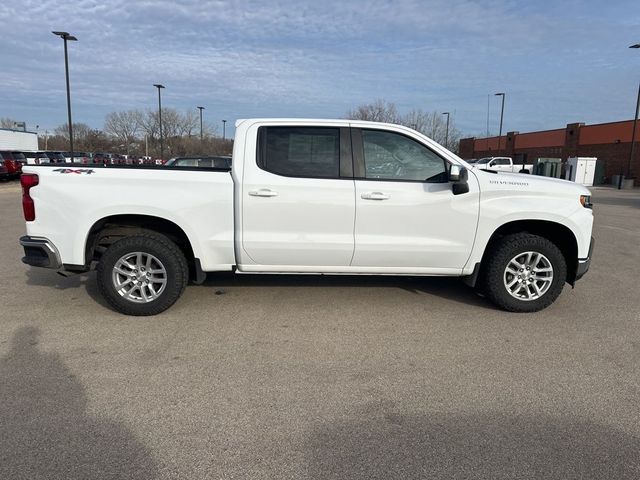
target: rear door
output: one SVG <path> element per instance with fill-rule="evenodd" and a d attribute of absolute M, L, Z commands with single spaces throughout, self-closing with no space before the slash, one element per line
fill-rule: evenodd
<path fill-rule="evenodd" d="M 473 245 L 479 212 L 479 189 L 474 176 L 469 174 L 469 192 L 455 196 L 448 180 L 448 162 L 424 144 L 401 132 L 378 129 L 352 129 L 356 199 L 355 251 L 352 266 L 381 271 L 439 273 L 459 273 L 467 261 Z"/>
<path fill-rule="evenodd" d="M 257 133 L 257 158 L 245 157 L 242 184 L 242 248 L 255 265 L 270 266 L 274 269 L 293 270 L 298 266 L 344 267 L 350 264 L 354 249 L 355 203 L 349 128 L 345 127 L 289 126 L 260 126 Z"/>

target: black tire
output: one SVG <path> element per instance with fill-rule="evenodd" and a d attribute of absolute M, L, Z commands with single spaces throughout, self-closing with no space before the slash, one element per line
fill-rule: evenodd
<path fill-rule="evenodd" d="M 487 298 L 502 309 L 513 312 L 533 312 L 541 310 L 552 304 L 561 293 L 567 278 L 566 260 L 558 247 L 548 239 L 535 235 L 523 233 L 504 236 L 491 246 L 491 250 L 487 253 L 480 287 Z M 509 262 L 517 255 L 529 251 L 538 252 L 547 258 L 553 269 L 553 278 L 549 287 L 544 293 L 537 298 L 530 300 L 521 300 L 511 295 L 505 284 L 505 270 Z"/>
<path fill-rule="evenodd" d="M 184 255 L 178 246 L 164 235 L 153 232 L 149 232 L 126 237 L 110 245 L 101 257 L 97 267 L 97 282 L 99 291 L 105 299 L 114 309 L 123 314 L 137 316 L 147 316 L 159 314 L 174 304 L 182 294 L 187 284 L 189 275 L 188 265 Z M 120 258 L 132 252 L 143 252 L 154 256 L 159 260 L 166 271 L 166 284 L 157 298 L 146 303 L 136 303 L 123 297 L 118 292 L 112 278 L 113 269 Z"/>

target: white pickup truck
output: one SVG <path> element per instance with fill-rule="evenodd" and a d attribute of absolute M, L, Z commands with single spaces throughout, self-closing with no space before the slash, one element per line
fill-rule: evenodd
<path fill-rule="evenodd" d="M 533 171 L 533 164 L 514 163 L 512 157 L 486 157 L 478 160 L 473 166 L 479 169 L 495 171 L 499 172 L 531 174 Z"/>
<path fill-rule="evenodd" d="M 569 181 L 475 170 L 457 156 L 416 131 L 399 125 L 343 120 L 255 119 L 238 120 L 231 168 L 131 166 L 42 165 L 25 167 L 22 183 L 27 235 L 21 238 L 26 264 L 55 269 L 64 274 L 84 272 L 96 266 L 99 290 L 113 308 L 128 315 L 152 315 L 164 311 L 180 297 L 189 279 L 202 283 L 206 272 L 352 274 L 458 276 L 480 289 L 495 304 L 508 311 L 527 312 L 543 309 L 557 298 L 566 282 L 572 285 L 588 270 L 591 256 L 593 218 L 589 190 Z"/>

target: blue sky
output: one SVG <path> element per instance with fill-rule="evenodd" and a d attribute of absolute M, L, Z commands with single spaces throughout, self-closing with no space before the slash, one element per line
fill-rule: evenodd
<path fill-rule="evenodd" d="M 141 0 L 21 0 L 0 3 L 0 24 L 4 25 L 0 51 L 0 116 L 25 120 L 30 128 L 51 129 L 67 120 L 62 43 L 50 30 L 67 30 L 80 39 L 69 47 L 74 120 L 101 128 L 106 113 L 114 110 L 156 108 L 157 94 L 152 83 L 164 83 L 163 105 L 183 110 L 205 105 L 205 117 L 210 123 L 248 117 L 343 117 L 348 108 L 380 98 L 396 103 L 401 113 L 414 108 L 453 112 L 458 127 L 466 134 L 479 135 L 486 131 L 487 93 L 507 92 L 504 131 L 555 128 L 574 121 L 593 123 L 632 118 L 640 74 L 640 51 L 626 48 L 640 41 L 640 2 L 636 0 L 595 1 L 417 0 L 320 1 L 238 0 Z M 490 131 L 498 131 L 499 99 L 492 96 Z"/>

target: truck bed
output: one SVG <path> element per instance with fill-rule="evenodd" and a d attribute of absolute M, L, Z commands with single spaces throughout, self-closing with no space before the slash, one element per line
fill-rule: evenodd
<path fill-rule="evenodd" d="M 23 173 L 39 175 L 39 184 L 30 191 L 35 204 L 36 221 L 27 223 L 27 235 L 35 237 L 46 237 L 58 246 L 62 264 L 81 265 L 87 263 L 84 254 L 89 232 L 98 223 L 115 221 L 125 211 L 128 217 L 137 216 L 151 220 L 157 218 L 172 222 L 182 230 L 191 242 L 195 257 L 199 259 L 203 270 L 228 270 L 235 263 L 233 250 L 234 230 L 233 199 L 233 182 L 229 169 L 211 168 L 171 167 L 148 165 L 100 165 L 62 164 L 58 165 L 27 165 Z"/>

